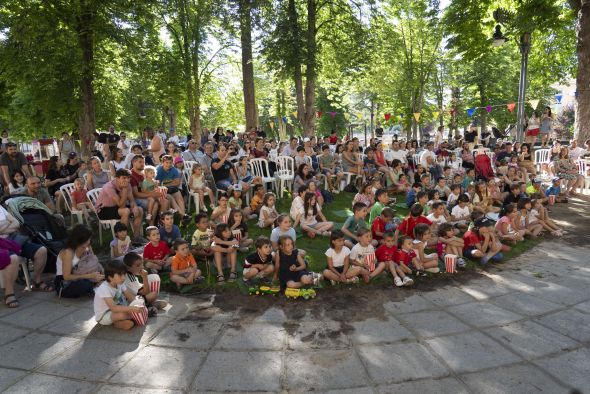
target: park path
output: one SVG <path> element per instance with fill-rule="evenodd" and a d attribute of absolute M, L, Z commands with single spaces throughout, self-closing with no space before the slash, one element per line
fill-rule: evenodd
<path fill-rule="evenodd" d="M 95 326 L 91 301 L 58 301 L 51 295 L 36 293 L 21 295 L 22 308 L 16 310 L 0 309 L 0 390 L 12 393 L 58 393 L 263 392 L 298 392 L 305 391 L 351 393 L 569 393 L 571 389 L 590 390 L 590 348 L 590 214 L 587 201 L 577 200 L 554 209 L 569 232 L 563 239 L 547 240 L 512 261 L 483 271 L 462 273 L 452 278 L 441 278 L 422 282 L 412 289 L 377 287 L 323 291 L 312 301 L 290 301 L 280 297 L 244 297 L 233 292 L 185 297 L 165 295 L 175 307 L 151 321 L 146 327 L 127 332 Z"/>

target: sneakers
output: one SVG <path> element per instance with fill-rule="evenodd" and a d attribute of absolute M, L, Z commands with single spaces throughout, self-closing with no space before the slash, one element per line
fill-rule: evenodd
<path fill-rule="evenodd" d="M 331 285 L 334 286 L 338 283 L 334 280 L 330 280 Z"/>
<path fill-rule="evenodd" d="M 323 277 L 321 274 L 314 272 L 312 274 L 311 272 L 313 282 L 313 286 L 318 286 L 323 279 Z"/>
<path fill-rule="evenodd" d="M 187 223 L 191 221 L 191 217 L 192 216 L 185 214 L 182 219 L 182 222 Z"/>
<path fill-rule="evenodd" d="M 464 259 L 462 258 L 458 258 L 457 261 L 457 267 L 464 268 L 466 265 L 466 263 Z"/>
<path fill-rule="evenodd" d="M 145 219 L 149 221 L 150 220 L 152 219 L 152 215 L 151 214 L 147 214 L 145 217 Z"/>
<path fill-rule="evenodd" d="M 406 275 L 403 279 L 403 285 L 406 286 L 412 286 L 414 283 L 413 279 L 407 276 Z"/>
<path fill-rule="evenodd" d="M 404 282 L 402 280 L 399 276 L 397 276 L 394 278 L 394 282 L 395 286 L 400 287 L 404 286 Z M 403 278 L 405 279 L 408 277 Z"/>
<path fill-rule="evenodd" d="M 354 278 L 347 279 L 346 283 L 349 284 L 354 284 L 359 283 L 359 277 L 352 277 Z"/>
<path fill-rule="evenodd" d="M 439 273 L 440 271 L 441 270 L 437 267 L 432 267 L 434 268 L 426 268 L 425 271 L 431 273 Z"/>

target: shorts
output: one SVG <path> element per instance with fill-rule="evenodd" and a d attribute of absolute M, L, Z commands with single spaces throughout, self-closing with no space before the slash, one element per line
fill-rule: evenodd
<path fill-rule="evenodd" d="M 309 272 L 305 271 L 289 271 L 284 273 L 281 278 L 281 274 L 279 277 L 280 282 L 282 287 L 286 287 L 287 286 L 287 282 L 291 281 L 298 282 L 300 281 L 302 277 L 309 274 Z"/>
<path fill-rule="evenodd" d="M 339 267 L 335 267 L 333 268 L 341 274 L 344 272 L 344 266 L 340 266 Z"/>
<path fill-rule="evenodd" d="M 147 210 L 148 206 L 148 200 L 146 199 L 140 198 L 142 199 L 135 199 L 136 204 L 143 209 L 145 210 L 143 211 Z"/>
<path fill-rule="evenodd" d="M 243 268 L 243 275 L 246 275 L 249 271 L 253 269 L 255 267 L 249 267 L 247 268 Z M 265 267 L 266 269 L 266 264 Z"/>
<path fill-rule="evenodd" d="M 473 246 L 469 246 L 465 248 L 463 254 L 467 257 L 474 257 L 473 254 L 477 249 L 477 248 Z"/>
<path fill-rule="evenodd" d="M 529 136 L 536 136 L 540 133 L 540 129 L 538 128 L 534 129 L 531 129 L 527 130 L 526 135 Z"/>
<path fill-rule="evenodd" d="M 223 180 L 216 181 L 215 184 L 217 188 L 225 191 L 231 186 L 232 186 L 232 182 L 231 181 L 227 179 L 223 179 Z"/>
<path fill-rule="evenodd" d="M 250 176 L 247 176 L 241 179 L 240 180 L 245 183 L 250 183 L 253 179 L 253 177 L 249 175 Z"/>
<path fill-rule="evenodd" d="M 112 313 L 109 309 L 107 312 L 105 312 L 101 319 L 97 322 L 100 324 L 105 326 L 109 326 L 113 324 L 112 317 Z"/>
<path fill-rule="evenodd" d="M 102 207 L 98 213 L 98 216 L 100 220 L 114 220 L 119 219 L 121 218 L 118 212 L 119 207 Z"/>
<path fill-rule="evenodd" d="M 26 242 L 26 243 L 22 245 L 22 247 L 21 256 L 27 259 L 32 260 L 39 249 L 43 247 L 42 245 L 31 242 Z"/>

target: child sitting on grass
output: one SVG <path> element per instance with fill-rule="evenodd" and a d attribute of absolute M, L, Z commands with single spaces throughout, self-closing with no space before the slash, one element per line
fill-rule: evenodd
<path fill-rule="evenodd" d="M 343 225 L 341 229 L 345 236 L 345 244 L 348 248 L 352 248 L 358 241 L 357 233 L 363 229 L 367 229 L 367 225 L 365 220 L 367 213 L 367 206 L 364 204 L 359 202 L 354 204 L 352 209 L 353 211 L 353 215 L 347 218 Z"/>
<path fill-rule="evenodd" d="M 165 211 L 160 214 L 160 227 L 159 225 L 160 239 L 168 245 L 173 245 L 176 239 L 182 238 L 182 236 L 179 228 L 174 222 L 174 213 L 171 211 Z"/>
<path fill-rule="evenodd" d="M 248 252 L 249 248 L 253 243 L 252 239 L 248 237 L 248 226 L 244 219 L 243 211 L 239 209 L 231 209 L 230 216 L 228 221 L 228 225 L 234 237 L 239 243 L 239 251 L 244 253 Z"/>
<path fill-rule="evenodd" d="M 357 236 L 358 242 L 351 250 L 350 258 L 354 265 L 362 268 L 361 274 L 365 282 L 365 284 L 385 270 L 385 263 L 376 261 L 375 250 L 372 244 L 372 239 L 370 230 L 366 229 L 362 229 L 358 231 Z"/>
<path fill-rule="evenodd" d="M 384 208 L 380 213 L 380 214 L 372 223 L 371 227 L 371 231 L 373 239 L 379 241 L 377 242 L 382 243 L 383 237 L 387 230 L 386 229 L 387 225 L 391 222 L 394 216 L 394 211 L 390 208 Z"/>
<path fill-rule="evenodd" d="M 243 268 L 243 281 L 246 282 L 249 280 L 257 278 L 261 279 L 268 277 L 274 273 L 275 269 L 272 258 L 272 248 L 271 241 L 267 238 L 262 236 L 257 238 L 255 242 L 256 252 L 248 255 L 244 261 Z"/>
<path fill-rule="evenodd" d="M 192 240 L 191 244 L 192 248 L 191 252 L 198 258 L 206 259 L 213 256 L 213 252 L 211 249 L 211 242 L 212 230 L 209 229 L 209 220 L 206 213 L 200 213 L 195 216 L 196 229 L 192 236 Z"/>
<path fill-rule="evenodd" d="M 311 285 L 313 282 L 313 278 L 311 274 L 306 271 L 306 265 L 303 258 L 294 247 L 293 240 L 288 236 L 281 236 L 279 239 L 279 251 L 274 255 L 275 269 L 273 277 L 273 281 L 280 279 L 281 287 L 294 288 L 300 288 L 306 285 Z"/>
<path fill-rule="evenodd" d="M 157 300 L 159 293 L 151 290 L 150 284 L 153 282 L 160 282 L 160 277 L 156 274 L 148 274 L 144 267 L 143 258 L 138 253 L 130 252 L 124 256 L 123 261 L 126 267 L 127 272 L 124 284 L 127 289 L 132 293 L 134 297 L 138 295 L 144 298 L 148 310 L 152 305 L 158 309 L 162 309 L 167 306 L 167 302 L 162 300 Z M 137 279 L 141 277 L 141 282 Z"/>
<path fill-rule="evenodd" d="M 438 236 L 437 253 L 439 256 L 444 258 L 444 254 L 453 254 L 457 256 L 457 267 L 465 267 L 466 264 L 463 258 L 463 252 L 464 242 L 462 238 L 457 237 L 455 230 L 451 224 L 447 223 L 443 223 L 438 228 Z"/>
<path fill-rule="evenodd" d="M 296 227 L 299 223 L 301 216 L 304 212 L 304 196 L 308 189 L 307 185 L 300 185 L 297 190 L 297 195 L 293 199 L 290 209 L 290 216 L 294 222 L 293 226 Z"/>
<path fill-rule="evenodd" d="M 419 223 L 415 226 L 414 231 L 414 235 L 413 248 L 415 251 L 421 264 L 427 272 L 436 273 L 440 272 L 438 265 L 438 255 L 434 253 L 426 255 L 425 250 L 427 244 L 431 239 L 431 234 L 430 227 L 426 224 Z"/>
<path fill-rule="evenodd" d="M 175 256 L 172 258 L 170 280 L 175 283 L 178 290 L 183 285 L 198 283 L 203 280 L 203 278 L 194 258 L 190 251 L 188 242 L 182 239 L 177 239 L 174 243 Z"/>
<path fill-rule="evenodd" d="M 407 266 L 405 270 L 396 263 L 398 251 L 394 239 L 394 235 L 392 232 L 388 232 L 383 235 L 383 242 L 377 249 L 375 253 L 378 262 L 384 263 L 391 274 L 392 274 L 395 286 L 399 287 L 404 286 L 410 286 L 414 283 L 412 279 L 405 275 L 412 272 Z"/>
<path fill-rule="evenodd" d="M 94 309 L 95 319 L 99 324 L 107 326 L 111 325 L 118 329 L 129 330 L 135 325 L 129 313 L 138 313 L 142 311 L 143 307 L 127 305 L 134 300 L 134 296 L 132 292 L 126 288 L 124 284 L 127 270 L 124 264 L 120 262 L 109 262 L 105 268 L 105 280 L 95 289 L 94 304 Z"/>
<path fill-rule="evenodd" d="M 275 221 L 279 215 L 275 207 L 276 197 L 273 193 L 269 192 L 264 195 L 261 208 L 260 208 L 258 220 L 258 226 L 261 228 L 266 228 L 271 226 Z"/>
<path fill-rule="evenodd" d="M 425 224 L 431 227 L 432 222 L 422 215 L 423 208 L 420 204 L 416 203 L 411 207 L 409 215 L 405 218 L 403 220 L 397 228 L 395 232 L 395 239 L 399 239 L 400 234 L 403 235 L 413 237 L 414 235 L 414 229 L 417 224 Z"/>
<path fill-rule="evenodd" d="M 495 236 L 493 226 L 493 221 L 484 217 L 481 217 L 475 221 L 472 227 L 463 236 L 464 244 L 463 255 L 471 258 L 480 259 L 480 264 L 484 265 L 488 263 L 490 259 L 494 261 L 501 261 L 503 257 L 502 250 L 509 250 L 509 248 L 503 246 Z"/>
<path fill-rule="evenodd" d="M 457 204 L 452 208 L 451 213 L 451 223 L 457 226 L 459 229 L 466 230 L 468 221 L 470 220 L 471 210 L 469 206 L 469 202 L 470 200 L 468 194 L 461 194 L 457 200 Z"/>
<path fill-rule="evenodd" d="M 259 215 L 261 207 L 263 206 L 263 201 L 265 193 L 264 185 L 260 184 L 256 184 L 253 188 L 253 195 L 250 201 L 250 214 Z"/>
<path fill-rule="evenodd" d="M 229 281 L 232 282 L 237 278 L 236 265 L 237 267 L 237 250 L 239 247 L 239 241 L 236 240 L 227 224 L 221 223 L 216 226 L 212 244 L 211 247 L 214 253 L 215 264 L 217 271 L 217 283 L 220 284 L 224 282 L 225 278 L 223 272 L 223 268 L 224 262 L 230 264 L 230 270 Z"/>
<path fill-rule="evenodd" d="M 168 257 L 170 255 L 171 251 L 166 242 L 160 240 L 160 233 L 158 228 L 154 226 L 150 226 L 146 228 L 146 235 L 149 242 L 148 242 L 144 248 L 143 256 L 145 264 L 145 267 L 155 274 L 170 266 L 170 261 Z"/>
<path fill-rule="evenodd" d="M 352 265 L 349 258 L 351 252 L 349 248 L 345 246 L 344 234 L 340 230 L 336 230 L 331 234 L 330 243 L 330 247 L 325 253 L 327 260 L 327 267 L 323 272 L 324 277 L 334 285 L 338 282 L 343 283 L 358 283 L 360 275 L 368 276 L 368 273 L 363 271 L 361 267 Z"/>
<path fill-rule="evenodd" d="M 128 229 L 126 225 L 120 222 L 117 222 L 114 227 L 115 238 L 111 241 L 110 245 L 111 251 L 111 257 L 115 259 L 121 259 L 129 250 L 131 242 L 130 238 L 128 235 Z"/>
<path fill-rule="evenodd" d="M 375 193 L 375 203 L 372 207 L 370 211 L 369 218 L 369 223 L 373 223 L 376 218 L 380 215 L 382 210 L 386 207 L 389 202 L 389 197 L 386 188 L 379 188 Z"/>
<path fill-rule="evenodd" d="M 301 229 L 307 233 L 310 238 L 315 238 L 316 235 L 326 236 L 330 236 L 330 231 L 333 227 L 333 222 L 329 222 L 324 216 L 318 203 L 315 194 L 309 191 L 305 193 L 304 202 L 304 213 L 300 219 Z M 321 221 L 317 221 L 319 217 Z"/>
<path fill-rule="evenodd" d="M 210 219 L 215 224 L 224 224 L 228 221 L 231 209 L 229 206 L 228 201 L 229 199 L 227 194 L 221 193 L 218 198 L 218 206 L 212 211 Z"/>

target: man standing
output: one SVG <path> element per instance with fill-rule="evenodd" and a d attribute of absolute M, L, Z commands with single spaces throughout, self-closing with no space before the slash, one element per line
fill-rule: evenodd
<path fill-rule="evenodd" d="M 9 142 L 5 144 L 6 150 L 0 157 L 0 166 L 2 173 L 2 177 L 5 188 L 8 190 L 8 185 L 11 179 L 12 174 L 17 170 L 21 170 L 25 174 L 26 178 L 31 178 L 31 173 L 25 155 L 17 150 L 17 145 L 13 142 Z"/>
<path fill-rule="evenodd" d="M 173 206 L 183 218 L 182 220 L 186 222 L 190 220 L 190 216 L 186 214 L 184 202 L 180 189 L 181 183 L 181 173 L 174 167 L 172 155 L 164 155 L 162 158 L 162 164 L 157 167 L 156 177 L 155 179 L 159 181 L 161 185 L 167 187 L 168 195 L 174 199 Z"/>
<path fill-rule="evenodd" d="M 130 146 L 129 141 L 126 140 L 126 135 L 123 131 L 120 135 L 120 139 L 117 145 L 117 148 L 121 149 L 123 156 L 127 156 L 129 154 Z"/>
<path fill-rule="evenodd" d="M 149 192 L 143 191 L 141 189 L 141 184 L 144 180 L 144 176 L 143 174 L 145 166 L 145 162 L 144 157 L 140 155 L 136 155 L 132 161 L 132 167 L 130 175 L 130 183 L 136 204 L 143 209 L 147 216 L 150 212 L 147 211 L 148 207 L 148 199 L 152 198 L 155 202 L 155 206 L 154 211 L 156 212 L 160 211 L 161 212 L 168 210 L 170 205 L 168 199 L 173 198 L 169 196 L 165 199 L 161 199 L 161 193 L 157 190 Z M 147 220 L 150 225 L 154 225 L 154 222 L 158 214 L 151 216 L 153 217 Z"/>
<path fill-rule="evenodd" d="M 126 169 L 118 169 L 115 174 L 115 179 L 104 185 L 99 194 L 97 201 L 97 213 L 100 220 L 117 220 L 129 227 L 130 219 L 134 219 L 131 225 L 137 243 L 143 243 L 148 242 L 141 238 L 142 230 L 143 209 L 136 205 L 130 183 L 130 171 Z"/>

